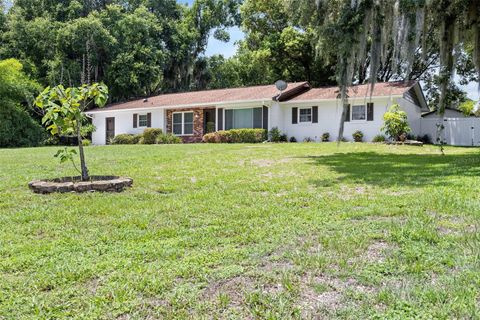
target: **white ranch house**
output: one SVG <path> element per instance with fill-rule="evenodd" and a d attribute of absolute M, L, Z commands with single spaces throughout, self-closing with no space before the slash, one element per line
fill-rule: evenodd
<path fill-rule="evenodd" d="M 92 135 L 93 144 L 98 145 L 108 144 L 110 139 L 119 134 L 137 134 L 149 127 L 161 129 L 179 136 L 186 142 L 201 142 L 204 134 L 209 130 L 226 130 L 236 128 L 258 128 L 271 129 L 276 126 L 290 137 L 294 137 L 299 141 L 309 138 L 319 142 L 323 133 L 328 132 L 332 141 L 337 138 L 342 108 L 337 87 L 312 88 L 307 82 L 289 84 L 286 90 L 280 95 L 274 85 L 201 91 L 184 93 L 165 94 L 129 102 L 109 105 L 104 108 L 91 110 L 86 113 L 91 117 L 96 130 Z M 373 93 L 370 95 L 369 85 L 362 85 L 349 88 L 349 113 L 345 125 L 344 137 L 352 141 L 352 134 L 357 130 L 363 131 L 365 141 L 371 141 L 375 135 L 380 134 L 383 123 L 383 115 L 392 104 L 398 104 L 408 115 L 408 120 L 414 134 L 421 134 L 421 114 L 429 111 L 420 85 L 416 82 L 376 83 Z"/>

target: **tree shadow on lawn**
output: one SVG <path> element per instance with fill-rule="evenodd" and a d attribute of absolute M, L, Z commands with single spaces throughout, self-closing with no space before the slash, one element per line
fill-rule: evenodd
<path fill-rule="evenodd" d="M 400 186 L 414 186 L 419 187 L 431 185 L 445 186 L 454 184 L 452 178 L 471 177 L 480 177 L 480 157 L 477 153 L 456 155 L 406 154 L 382 154 L 374 152 L 361 152 L 357 153 L 338 153 L 330 155 L 306 157 L 315 165 L 328 166 L 342 176 L 337 178 L 311 180 L 314 184 L 320 187 L 329 187 L 339 182 L 362 183 L 381 187 Z"/>

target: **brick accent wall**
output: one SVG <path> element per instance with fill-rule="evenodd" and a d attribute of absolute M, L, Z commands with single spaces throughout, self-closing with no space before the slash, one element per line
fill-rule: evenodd
<path fill-rule="evenodd" d="M 204 110 L 210 110 L 215 108 L 209 107 L 205 108 L 186 108 L 170 109 L 166 110 L 166 127 L 168 133 L 173 133 L 173 113 L 178 112 L 194 112 L 193 135 L 189 136 L 181 136 L 184 143 L 196 143 L 201 142 L 204 134 Z"/>

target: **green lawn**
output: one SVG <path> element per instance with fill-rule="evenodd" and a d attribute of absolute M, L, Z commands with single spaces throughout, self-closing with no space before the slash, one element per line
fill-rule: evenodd
<path fill-rule="evenodd" d="M 0 319 L 83 318 L 87 319 L 240 318 L 352 318 L 402 319 L 407 318 L 480 318 L 480 154 L 478 149 L 447 148 L 445 157 L 433 146 L 414 147 L 355 144 L 307 144 L 124 146 L 88 147 L 86 152 L 91 173 L 125 175 L 134 178 L 134 187 L 121 194 L 70 194 L 36 195 L 27 190 L 27 181 L 74 174 L 68 164 L 59 165 L 52 156 L 57 148 L 0 150 Z"/>

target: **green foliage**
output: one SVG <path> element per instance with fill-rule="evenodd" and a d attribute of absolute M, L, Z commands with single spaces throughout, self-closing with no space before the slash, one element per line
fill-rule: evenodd
<path fill-rule="evenodd" d="M 386 141 L 386 137 L 385 136 L 381 134 L 376 134 L 378 135 L 375 135 L 372 141 L 372 142 L 377 143 L 382 143 Z"/>
<path fill-rule="evenodd" d="M 156 142 L 158 144 L 180 144 L 182 143 L 182 139 L 179 137 L 171 133 L 162 133 L 157 137 Z"/>
<path fill-rule="evenodd" d="M 143 137 L 142 144 L 155 144 L 157 140 L 158 136 L 159 136 L 164 132 L 160 129 L 156 128 L 146 128 L 143 133 Z"/>
<path fill-rule="evenodd" d="M 331 135 L 327 132 L 326 132 L 322 134 L 321 139 L 322 142 L 329 142 L 330 136 Z"/>
<path fill-rule="evenodd" d="M 104 106 L 108 98 L 108 88 L 102 84 L 95 83 L 90 85 L 83 85 L 79 87 L 75 87 L 65 88 L 61 85 L 52 88 L 48 87 L 35 99 L 35 105 L 39 108 L 45 111 L 42 121 L 52 136 L 74 136 L 78 139 L 78 143 L 81 168 L 82 180 L 87 180 L 89 177 L 88 170 L 85 161 L 82 140 L 82 125 L 86 120 L 86 116 L 84 112 L 91 104 L 100 107 Z M 64 152 L 57 153 L 57 157 L 60 155 L 66 156 L 66 148 Z M 64 158 L 60 157 L 61 161 Z"/>
<path fill-rule="evenodd" d="M 15 2 L 4 18 L 2 9 L 0 17 L 0 57 L 6 56 L 21 59 L 35 77 L 45 86 L 61 84 L 65 86 L 75 86 L 92 81 L 106 83 L 110 89 L 112 102 L 161 92 L 184 90 L 205 87 L 207 65 L 200 63 L 210 35 L 212 31 L 218 39 L 227 40 L 229 36 L 226 28 L 239 24 L 238 0 L 197 0 L 190 6 L 181 5 L 174 0 L 153 1 L 149 0 L 129 0 L 89 1 L 67 0 L 62 2 L 54 1 L 22 0 Z"/>
<path fill-rule="evenodd" d="M 31 118 L 27 112 L 20 107 L 0 100 L 0 147 L 21 147 L 38 146 L 44 139 L 45 133 L 42 127 Z"/>
<path fill-rule="evenodd" d="M 90 146 L 91 144 L 91 140 L 87 139 L 82 139 L 82 145 L 85 146 Z"/>
<path fill-rule="evenodd" d="M 35 146 L 39 145 L 44 138 L 44 131 L 41 127 L 32 117 L 33 112 L 31 105 L 34 96 L 39 88 L 39 84 L 32 80 L 24 73 L 23 68 L 20 62 L 14 59 L 0 60 L 0 147 L 20 147 Z"/>
<path fill-rule="evenodd" d="M 473 114 L 474 114 L 476 102 L 473 100 L 469 99 L 460 104 L 458 109 L 466 116 L 470 116 Z"/>
<path fill-rule="evenodd" d="M 392 139 L 396 141 L 400 140 L 402 135 L 406 135 L 411 130 L 409 126 L 406 112 L 400 109 L 400 106 L 397 104 L 395 104 L 390 107 L 388 112 L 383 115 L 384 124 L 381 129 L 388 136 Z"/>
<path fill-rule="evenodd" d="M 267 131 L 263 129 L 234 129 L 226 131 L 219 131 L 212 133 L 207 134 L 203 136 L 203 141 L 207 143 L 258 143 L 263 142 L 267 140 Z"/>
<path fill-rule="evenodd" d="M 298 142 L 297 141 L 297 140 L 293 135 L 291 138 L 290 136 L 289 142 L 294 143 Z"/>
<path fill-rule="evenodd" d="M 273 127 L 268 134 L 269 134 L 269 138 L 271 142 L 280 142 L 281 140 L 281 131 L 277 128 L 279 127 Z"/>
<path fill-rule="evenodd" d="M 362 132 L 360 130 L 356 130 L 358 131 L 355 131 L 352 135 L 354 141 L 357 142 L 362 142 L 363 140 L 363 136 L 364 136 Z"/>
<path fill-rule="evenodd" d="M 137 144 L 139 140 L 139 138 L 136 142 L 135 135 L 131 134 L 119 134 L 114 137 L 112 141 L 112 144 L 118 145 L 131 144 Z"/>

